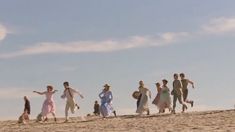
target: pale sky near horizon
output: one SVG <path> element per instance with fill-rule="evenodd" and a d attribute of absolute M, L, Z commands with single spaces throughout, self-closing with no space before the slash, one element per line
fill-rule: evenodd
<path fill-rule="evenodd" d="M 110 84 L 114 97 L 113 105 L 119 114 L 135 114 L 136 101 L 131 97 L 132 92 L 137 89 L 139 80 L 144 80 L 147 87 L 151 90 L 154 98 L 156 92 L 154 83 L 165 78 L 169 80 L 169 86 L 172 90 L 172 74 L 184 72 L 188 78 L 195 82 L 195 89 L 190 89 L 189 98 L 195 100 L 195 106 L 192 110 L 229 109 L 234 108 L 235 101 L 234 97 L 235 87 L 233 78 L 235 63 L 234 59 L 235 39 L 235 0 L 209 0 L 205 1 L 199 0 L 181 0 L 177 1 L 167 0 L 96 0 L 52 0 L 48 1 L 44 0 L 39 1 L 23 0 L 19 1 L 7 0 L 0 0 L 0 102 L 1 106 L 0 113 L 0 119 L 17 119 L 22 112 L 24 104 L 23 95 L 29 96 L 32 107 L 32 118 L 35 118 L 36 114 L 40 113 L 41 107 L 45 97 L 36 95 L 31 91 L 45 91 L 48 84 L 53 85 L 59 92 L 55 94 L 58 116 L 63 116 L 65 100 L 60 99 L 63 89 L 63 81 L 69 81 L 72 87 L 80 91 L 86 97 L 82 100 L 77 98 L 81 108 L 75 116 L 93 112 L 93 102 L 98 99 L 98 95 L 105 83 Z M 153 113 L 157 113 L 157 108 L 149 102 Z"/>

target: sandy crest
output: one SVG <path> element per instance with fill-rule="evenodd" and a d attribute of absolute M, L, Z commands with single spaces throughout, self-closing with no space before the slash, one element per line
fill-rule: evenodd
<path fill-rule="evenodd" d="M 15 121 L 4 121 L 0 122 L 0 131 L 3 132 L 79 132 L 88 132 L 111 131 L 115 131 L 144 132 L 158 131 L 179 132 L 189 132 L 215 131 L 220 131 L 231 132 L 235 131 L 235 110 L 223 110 L 219 111 L 194 112 L 192 112 L 183 114 L 179 113 L 174 115 L 172 114 L 159 114 L 147 116 L 142 116 L 130 115 L 120 116 L 116 118 L 111 117 L 105 120 L 99 117 L 87 117 L 85 121 L 82 121 L 81 118 L 73 118 L 67 123 L 63 123 L 64 119 L 59 119 L 56 124 L 52 119 L 45 123 L 36 123 L 33 119 L 28 125 L 19 124 Z"/>

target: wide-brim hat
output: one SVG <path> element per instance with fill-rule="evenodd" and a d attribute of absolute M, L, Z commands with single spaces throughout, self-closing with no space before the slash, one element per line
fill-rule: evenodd
<path fill-rule="evenodd" d="M 105 83 L 104 87 L 112 87 L 110 85 L 106 84 Z"/>

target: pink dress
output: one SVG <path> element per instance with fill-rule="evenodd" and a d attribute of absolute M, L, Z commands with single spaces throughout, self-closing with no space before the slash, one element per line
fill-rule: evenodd
<path fill-rule="evenodd" d="M 43 104 L 42 109 L 42 115 L 45 116 L 46 116 L 50 113 L 56 114 L 55 113 L 55 103 L 53 99 L 53 94 L 55 93 L 51 92 L 45 92 L 43 93 L 44 95 L 45 93 L 46 99 Z"/>

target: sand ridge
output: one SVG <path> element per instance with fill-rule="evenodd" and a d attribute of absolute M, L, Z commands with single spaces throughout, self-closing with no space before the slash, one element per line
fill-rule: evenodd
<path fill-rule="evenodd" d="M 174 114 L 156 114 L 147 116 L 147 115 L 142 116 L 134 115 L 130 115 L 118 116 L 117 118 L 111 117 L 107 119 L 103 119 L 99 117 L 86 117 L 86 120 L 82 120 L 81 118 L 73 118 L 67 123 L 63 123 L 64 119 L 58 119 L 57 124 L 51 119 L 45 123 L 38 123 L 33 120 L 30 121 L 29 124 L 24 125 L 22 124 L 18 124 L 17 121 L 0 121 L 0 131 L 3 132 L 95 132 L 104 131 L 111 132 L 115 131 L 117 132 L 121 131 L 142 132 L 160 131 L 177 132 L 182 132 L 217 131 L 223 131 L 230 132 L 235 131 L 235 110 L 218 110 L 216 111 L 193 112 L 183 113 L 185 114 L 180 113 Z"/>

